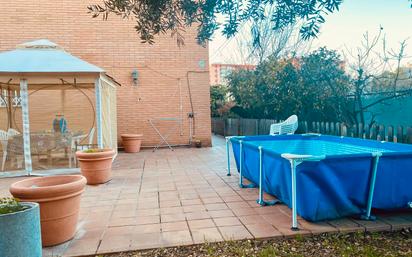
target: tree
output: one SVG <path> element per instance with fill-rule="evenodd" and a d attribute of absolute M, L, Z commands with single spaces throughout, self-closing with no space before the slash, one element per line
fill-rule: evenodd
<path fill-rule="evenodd" d="M 342 68 L 342 61 L 336 51 L 332 51 L 325 48 L 321 48 L 299 59 L 295 58 L 284 59 L 270 58 L 259 65 L 255 71 L 236 71 L 228 76 L 229 91 L 236 105 L 232 109 L 237 115 L 247 118 L 257 118 L 280 119 L 296 114 L 303 120 L 311 121 L 316 120 L 340 121 L 345 118 L 347 102 L 346 98 L 349 86 L 349 78 Z"/>
<path fill-rule="evenodd" d="M 301 111 L 306 120 L 344 121 L 348 121 L 348 106 L 349 102 L 347 95 L 350 90 L 350 77 L 344 72 L 344 63 L 339 54 L 335 51 L 322 47 L 306 56 L 302 56 L 300 71 L 304 88 L 302 94 L 303 109 Z"/>
<path fill-rule="evenodd" d="M 350 97 L 352 102 L 351 105 L 350 116 L 352 124 L 362 123 L 370 126 L 376 122 L 376 117 L 380 114 L 371 110 L 376 106 L 386 104 L 392 100 L 407 96 L 412 95 L 412 77 L 409 69 L 402 68 L 402 63 L 406 57 L 405 49 L 407 45 L 405 40 L 399 43 L 399 50 L 387 49 L 386 39 L 383 33 L 383 28 L 380 28 L 376 36 L 370 37 L 368 32 L 365 33 L 360 47 L 355 50 L 347 50 L 346 53 L 352 78 L 351 83 Z"/>
<path fill-rule="evenodd" d="M 228 99 L 228 90 L 226 86 L 224 85 L 214 85 L 210 87 L 211 107 L 211 113 L 212 117 L 221 117 L 227 115 L 229 112 L 231 107 L 231 103 Z"/>
<path fill-rule="evenodd" d="M 176 36 L 177 44 L 183 44 L 184 40 L 183 33 L 186 27 L 196 24 L 198 33 L 197 38 L 198 42 L 202 44 L 206 43 L 220 26 L 217 17 L 222 15 L 225 20 L 223 24 L 223 34 L 230 37 L 237 33 L 240 25 L 251 20 L 256 20 L 271 19 L 274 23 L 274 30 L 282 29 L 301 20 L 302 24 L 300 30 L 302 37 L 307 39 L 317 35 L 321 24 L 325 22 L 325 16 L 338 10 L 343 0 L 312 0 L 308 1 L 302 0 L 159 0 L 155 1 L 149 0 L 103 0 L 103 4 L 91 5 L 88 8 L 94 17 L 101 16 L 106 20 L 111 13 L 120 16 L 126 19 L 133 19 L 136 23 L 135 28 L 143 42 L 153 43 L 156 36 L 162 33 L 171 32 L 172 36 Z M 270 17 L 265 15 L 265 11 L 270 5 L 275 8 Z"/>
<path fill-rule="evenodd" d="M 238 33 L 228 40 L 229 41 L 234 39 L 236 48 L 230 51 L 231 54 L 229 62 L 248 64 L 258 64 L 270 57 L 275 58 L 293 57 L 308 52 L 311 40 L 303 40 L 299 31 L 301 24 L 299 23 L 293 23 L 281 29 L 273 29 L 275 25 L 275 21 L 268 19 L 257 20 L 252 20 L 245 23 L 240 28 Z M 265 17 L 272 17 L 276 9 L 274 6 L 270 6 L 264 11 Z"/>

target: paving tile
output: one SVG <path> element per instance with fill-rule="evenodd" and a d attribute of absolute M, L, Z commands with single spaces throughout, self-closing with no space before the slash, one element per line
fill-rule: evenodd
<path fill-rule="evenodd" d="M 194 193 L 190 194 L 181 194 L 180 197 L 181 200 L 190 200 L 199 199 L 199 197 L 197 193 Z"/>
<path fill-rule="evenodd" d="M 149 224 L 160 223 L 160 219 L 159 215 L 154 215 L 152 216 L 137 216 L 136 219 L 136 225 L 140 225 Z"/>
<path fill-rule="evenodd" d="M 138 209 L 140 210 L 145 209 L 150 209 L 159 208 L 159 202 L 157 201 L 148 201 L 150 202 L 138 203 L 137 208 Z M 171 206 L 166 206 L 169 207 Z"/>
<path fill-rule="evenodd" d="M 160 209 L 158 208 L 154 208 L 156 209 L 141 209 L 136 211 L 136 216 L 148 216 L 159 215 L 160 213 Z"/>
<path fill-rule="evenodd" d="M 70 241 L 63 243 L 56 246 L 43 248 L 42 251 L 42 256 L 45 257 L 50 257 L 63 256 L 69 245 L 70 245 L 71 241 Z M 93 251 L 96 249 L 91 248 L 91 251 Z"/>
<path fill-rule="evenodd" d="M 190 233 L 189 230 L 185 230 L 181 231 L 161 232 L 161 246 L 164 247 L 175 246 L 188 245 L 193 244 L 193 241 Z"/>
<path fill-rule="evenodd" d="M 212 242 L 223 241 L 223 238 L 219 231 L 216 227 L 210 227 L 212 228 L 207 228 L 193 229 L 191 230 L 194 243 L 199 243 Z"/>
<path fill-rule="evenodd" d="M 219 203 L 223 203 L 224 201 L 219 197 L 214 197 L 210 198 L 202 198 L 202 202 L 205 204 Z"/>
<path fill-rule="evenodd" d="M 210 204 L 205 204 L 206 209 L 209 211 L 226 210 L 228 209 L 228 206 L 224 203 L 214 203 Z"/>
<path fill-rule="evenodd" d="M 211 216 L 210 212 L 202 211 L 198 211 L 200 212 L 196 212 L 186 213 L 185 215 L 187 220 L 196 220 L 210 218 Z"/>
<path fill-rule="evenodd" d="M 161 222 L 164 223 L 169 222 L 182 221 L 186 220 L 186 218 L 185 214 L 181 213 L 175 213 L 173 214 L 162 214 L 161 217 Z"/>
<path fill-rule="evenodd" d="M 302 227 L 303 228 L 310 231 L 313 234 L 320 234 L 328 232 L 337 232 L 339 231 L 337 228 L 326 222 L 309 222 L 305 220 L 301 219 L 299 222 Z"/>
<path fill-rule="evenodd" d="M 249 224 L 245 225 L 246 227 L 252 235 L 256 238 L 268 238 L 281 237 L 283 236 L 281 232 L 276 229 L 271 225 L 268 223 L 256 223 L 254 224 Z"/>
<path fill-rule="evenodd" d="M 179 206 L 175 207 L 166 207 L 162 208 L 161 206 L 160 211 L 160 213 L 163 214 L 170 214 L 179 213 L 183 213 L 183 207 Z"/>
<path fill-rule="evenodd" d="M 187 206 L 183 206 L 183 210 L 185 213 L 196 212 L 202 211 L 206 211 L 206 207 L 203 205 L 189 205 Z"/>
<path fill-rule="evenodd" d="M 347 233 L 359 231 L 365 231 L 365 228 L 357 223 L 348 218 L 341 218 L 343 219 L 339 219 L 328 221 L 327 221 L 330 225 L 334 226 L 339 232 L 345 232 Z"/>
<path fill-rule="evenodd" d="M 252 215 L 257 214 L 257 211 L 256 213 L 255 208 L 248 207 L 244 207 L 246 208 L 232 209 L 232 211 L 233 213 L 238 216 Z"/>
<path fill-rule="evenodd" d="M 157 223 L 156 224 L 152 224 L 138 225 L 130 227 L 130 233 L 133 234 L 137 234 L 154 233 L 159 233 L 161 228 L 161 224 Z"/>
<path fill-rule="evenodd" d="M 105 230 L 105 228 L 86 229 L 83 228 L 78 226 L 74 239 L 95 239 L 93 238 L 101 239 Z"/>
<path fill-rule="evenodd" d="M 257 224 L 268 224 L 268 223 L 262 216 L 255 214 L 256 215 L 239 216 L 238 217 L 242 223 L 246 225 Z"/>
<path fill-rule="evenodd" d="M 161 208 L 166 207 L 176 207 L 181 206 L 181 203 L 179 199 L 175 199 L 177 200 L 172 200 L 162 201 L 160 202 L 160 206 Z"/>
<path fill-rule="evenodd" d="M 391 225 L 379 219 L 377 219 L 374 221 L 360 220 L 356 219 L 352 219 L 354 222 L 364 227 L 365 227 L 366 231 L 371 232 L 382 231 L 386 231 L 391 230 Z"/>
<path fill-rule="evenodd" d="M 136 225 L 137 223 L 136 218 L 134 217 L 129 217 L 125 218 L 115 218 L 110 220 L 109 225 L 110 226 L 125 226 Z"/>
<path fill-rule="evenodd" d="M 96 253 L 100 242 L 100 239 L 88 239 L 82 238 L 84 239 L 76 240 L 72 240 L 69 245 L 63 256 L 73 256 L 88 255 L 92 252 Z"/>
<path fill-rule="evenodd" d="M 134 234 L 131 236 L 130 249 L 131 250 L 137 250 L 146 249 L 157 248 L 162 246 L 161 241 L 161 236 L 160 232 L 158 233 L 152 233 L 138 234 Z"/>
<path fill-rule="evenodd" d="M 394 216 L 389 216 L 379 217 L 379 219 L 388 224 L 390 224 L 391 228 L 391 230 L 395 231 L 396 230 L 400 230 L 406 228 L 412 228 L 412 221 L 407 218 L 411 217 L 412 219 L 412 214 L 411 216 L 397 215 L 392 215 Z"/>
<path fill-rule="evenodd" d="M 223 226 L 229 226 L 242 225 L 242 224 L 237 217 L 223 217 L 219 218 L 215 218 L 213 219 L 216 225 L 220 227 Z"/>
<path fill-rule="evenodd" d="M 273 226 L 279 231 L 286 237 L 291 237 L 296 235 L 299 234 L 305 235 L 306 234 L 310 234 L 312 233 L 308 230 L 303 228 L 298 219 L 298 224 L 299 230 L 293 230 L 291 229 L 292 223 L 292 218 L 283 213 L 272 213 L 270 214 L 265 214 L 261 215 L 263 218 L 265 220 Z"/>
<path fill-rule="evenodd" d="M 188 226 L 186 221 L 179 221 L 175 222 L 161 223 L 161 228 L 162 232 L 177 231 L 188 230 Z"/>
<path fill-rule="evenodd" d="M 201 220 L 194 220 L 188 221 L 189 226 L 191 230 L 194 229 L 207 228 L 211 227 L 215 227 L 215 224 L 212 219 L 203 219 Z"/>
<path fill-rule="evenodd" d="M 230 226 L 218 227 L 222 235 L 225 240 L 234 240 L 245 239 L 249 239 L 253 238 L 253 237 L 243 225 L 239 225 L 237 226 Z"/>
<path fill-rule="evenodd" d="M 230 217 L 235 216 L 231 210 L 218 210 L 214 211 L 208 211 L 208 214 L 211 215 L 209 216 L 213 218 L 226 217 Z"/>
<path fill-rule="evenodd" d="M 241 197 L 237 195 L 231 196 L 226 196 L 222 195 L 221 197 L 223 201 L 227 203 L 232 202 L 237 202 L 242 200 L 242 198 Z"/>
<path fill-rule="evenodd" d="M 105 236 L 101 242 L 99 247 L 97 251 L 98 254 L 107 253 L 113 252 L 126 251 L 130 250 L 131 242 L 131 238 L 129 234 L 122 234 L 124 235 L 119 235 L 107 237 Z"/>
<path fill-rule="evenodd" d="M 181 202 L 183 206 L 198 205 L 199 205 L 203 204 L 201 200 L 198 198 L 194 199 L 182 199 Z"/>
<path fill-rule="evenodd" d="M 120 226 L 116 227 L 110 227 L 106 229 L 103 235 L 104 238 L 119 236 L 124 235 L 131 234 L 132 230 L 134 226 Z"/>

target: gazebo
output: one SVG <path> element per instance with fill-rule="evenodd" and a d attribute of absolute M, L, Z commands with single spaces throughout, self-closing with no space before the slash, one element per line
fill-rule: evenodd
<path fill-rule="evenodd" d="M 100 68 L 70 54 L 53 42 L 44 39 L 18 45 L 15 50 L 0 53 L 0 140 L 2 149 L 0 176 L 37 175 L 45 175 L 77 172 L 74 152 L 85 147 L 113 148 L 117 151 L 116 87 L 120 85 Z"/>

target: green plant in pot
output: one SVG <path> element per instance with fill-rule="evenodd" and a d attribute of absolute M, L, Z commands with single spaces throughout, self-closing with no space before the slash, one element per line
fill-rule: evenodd
<path fill-rule="evenodd" d="M 41 257 L 42 255 L 41 237 L 40 226 L 40 215 L 39 206 L 37 203 L 25 202 L 19 202 L 17 199 L 5 197 L 7 198 L 0 198 L 0 226 L 1 230 L 0 237 L 0 256 L 26 257 L 28 256 L 35 257 Z"/>
<path fill-rule="evenodd" d="M 111 178 L 111 170 L 113 158 L 116 152 L 112 149 L 98 149 L 94 148 L 76 152 L 76 156 L 79 163 L 82 175 L 87 178 L 87 184 L 92 185 L 96 184 L 100 184 L 108 182 Z"/>

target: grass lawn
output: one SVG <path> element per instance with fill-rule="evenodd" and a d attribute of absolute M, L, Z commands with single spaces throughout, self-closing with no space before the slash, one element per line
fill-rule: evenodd
<path fill-rule="evenodd" d="M 401 231 L 393 232 L 367 233 L 327 234 L 312 236 L 299 236 L 288 239 L 230 241 L 189 246 L 166 248 L 104 255 L 104 257 L 164 257 L 190 257 L 227 257 L 231 256 L 258 257 L 281 256 L 283 257 L 314 256 L 318 257 L 349 256 L 353 257 L 364 256 L 370 257 L 393 256 L 405 256 L 412 257 L 412 229 L 406 229 Z"/>

